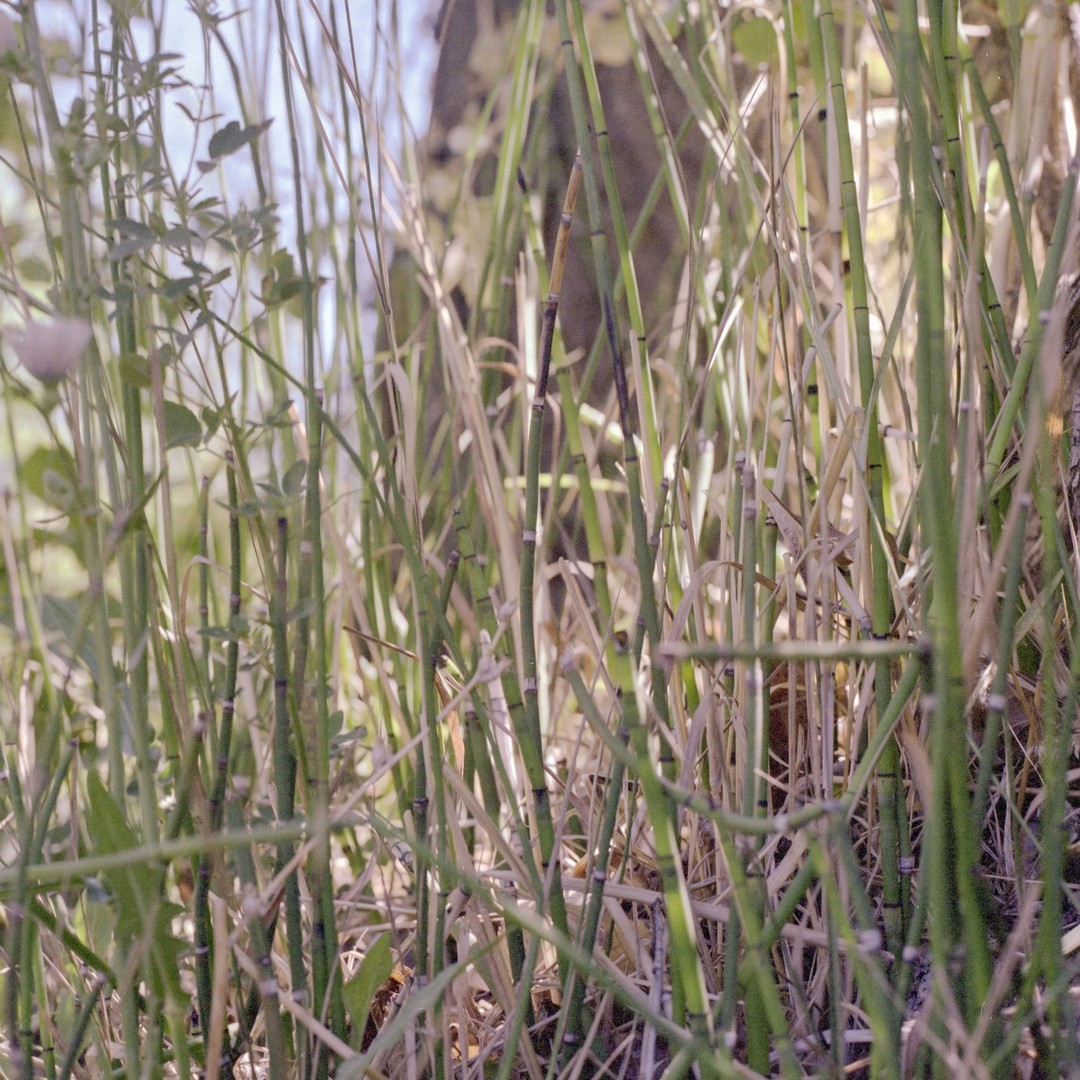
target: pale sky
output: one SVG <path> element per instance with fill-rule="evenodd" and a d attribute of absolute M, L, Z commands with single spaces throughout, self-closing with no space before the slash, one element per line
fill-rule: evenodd
<path fill-rule="evenodd" d="M 193 191 L 222 194 L 231 210 L 258 205 L 250 157 L 245 151 L 219 160 L 219 170 L 203 176 L 198 163 L 207 159 L 210 137 L 232 120 L 244 123 L 235 89 L 236 78 L 222 47 L 206 29 L 211 15 L 217 17 L 222 38 L 236 63 L 251 122 L 274 120 L 259 142 L 265 169 L 273 175 L 280 219 L 279 242 L 294 251 L 295 215 L 292 190 L 292 167 L 282 82 L 276 0 L 146 0 L 132 7 L 150 15 L 131 19 L 134 48 L 143 61 L 155 54 L 154 24 L 163 29 L 159 51 L 177 55 L 169 62 L 188 85 L 164 94 L 161 107 L 164 141 L 173 175 Z M 320 22 L 336 15 L 340 51 L 348 58 L 347 21 L 351 18 L 360 83 L 365 97 L 377 103 L 379 124 L 397 157 L 402 124 L 394 118 L 400 88 L 413 134 L 425 131 L 430 113 L 430 87 L 435 61 L 434 19 L 440 0 L 282 0 L 291 46 L 299 54 L 305 36 L 317 76 L 315 104 L 331 147 L 342 149 L 339 88 L 332 56 Z M 92 110 L 93 87 L 90 76 L 76 77 L 81 65 L 89 71 L 93 67 L 90 0 L 38 0 L 35 9 L 45 39 L 68 46 L 72 78 L 53 77 L 53 90 L 62 122 L 69 115 L 74 98 L 81 93 Z M 313 170 L 319 143 L 302 80 L 294 72 L 292 81 L 302 162 Z M 102 21 L 101 47 L 110 47 L 109 7 L 96 8 Z M 352 115 L 353 139 L 358 141 L 359 129 Z M 344 205 L 337 205 L 333 216 L 340 218 Z M 323 223 L 306 221 L 308 229 Z"/>

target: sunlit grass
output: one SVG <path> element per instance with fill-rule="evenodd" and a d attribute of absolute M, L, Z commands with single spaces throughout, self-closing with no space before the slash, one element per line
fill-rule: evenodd
<path fill-rule="evenodd" d="M 78 63 L 39 29 L 35 4 L 0 34 L 7 103 L 2 118 L 2 607 L 4 1076 L 524 1076 L 740 1076 L 1063 1075 L 1076 1066 L 1076 567 L 1073 426 L 1077 225 L 1067 42 L 1042 10 L 973 35 L 956 13 L 789 2 L 672 20 L 645 2 L 602 12 L 534 3 L 482 29 L 457 121 L 419 141 L 401 118 L 404 44 L 376 34 L 374 77 L 355 58 L 375 28 L 355 4 L 203 14 L 204 54 L 172 55 L 168 23 L 116 8 L 88 35 Z"/>

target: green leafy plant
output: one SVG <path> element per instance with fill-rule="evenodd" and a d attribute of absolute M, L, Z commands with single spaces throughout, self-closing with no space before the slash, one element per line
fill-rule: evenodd
<path fill-rule="evenodd" d="M 847 5 L 789 0 L 746 7 L 522 1 L 445 37 L 431 132 L 421 138 L 408 126 L 398 14 L 335 3 L 288 9 L 281 1 L 240 11 L 118 4 L 90 11 L 76 51 L 33 2 L 0 17 L 0 385 L 3 395 L 0 603 L 3 1013 L 0 1073 L 10 1076 L 516 1077 L 1066 1075 L 1077 1068 L 1077 611 L 1076 148 L 1064 96 L 1080 69 L 1064 13 L 1029 5 Z M 171 52 L 179 18 L 202 52 Z"/>

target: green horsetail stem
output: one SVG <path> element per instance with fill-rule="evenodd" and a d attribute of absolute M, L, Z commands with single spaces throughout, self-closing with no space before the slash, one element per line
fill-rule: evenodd
<path fill-rule="evenodd" d="M 553 924 L 560 933 L 569 937 L 569 924 L 561 882 L 561 872 L 549 792 L 545 778 L 543 737 L 539 715 L 537 658 L 535 635 L 534 594 L 539 506 L 539 479 L 547 392 L 556 319 L 570 235 L 570 230 L 582 177 L 581 157 L 577 155 L 568 184 L 551 264 L 548 295 L 545 302 L 541 332 L 540 365 L 532 404 L 527 461 L 525 510 L 522 538 L 520 613 L 523 664 L 521 687 L 524 705 L 518 743 L 533 798 L 537 824 L 541 874 Z M 560 961 L 560 981 L 565 987 L 569 973 Z"/>

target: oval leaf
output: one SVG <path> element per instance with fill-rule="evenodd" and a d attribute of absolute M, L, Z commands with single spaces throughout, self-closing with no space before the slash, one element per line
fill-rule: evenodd
<path fill-rule="evenodd" d="M 181 447 L 197 447 L 202 439 L 202 427 L 196 415 L 187 407 L 175 402 L 164 401 L 164 421 L 166 450 Z"/>
<path fill-rule="evenodd" d="M 762 66 L 770 64 L 776 55 L 777 47 L 776 33 L 771 21 L 764 17 L 751 17 L 742 21 L 732 32 L 733 45 L 749 65 Z"/>
<path fill-rule="evenodd" d="M 390 976 L 393 968 L 390 934 L 385 933 L 375 940 L 360 965 L 356 975 L 343 986 L 344 1002 L 352 1020 L 354 1033 L 362 1036 L 365 1032 L 371 1007 L 377 993 Z"/>
<path fill-rule="evenodd" d="M 209 143 L 209 150 L 210 158 L 214 161 L 234 153 L 253 141 L 269 127 L 269 121 L 260 124 L 241 127 L 238 121 L 233 120 L 213 134 Z"/>

